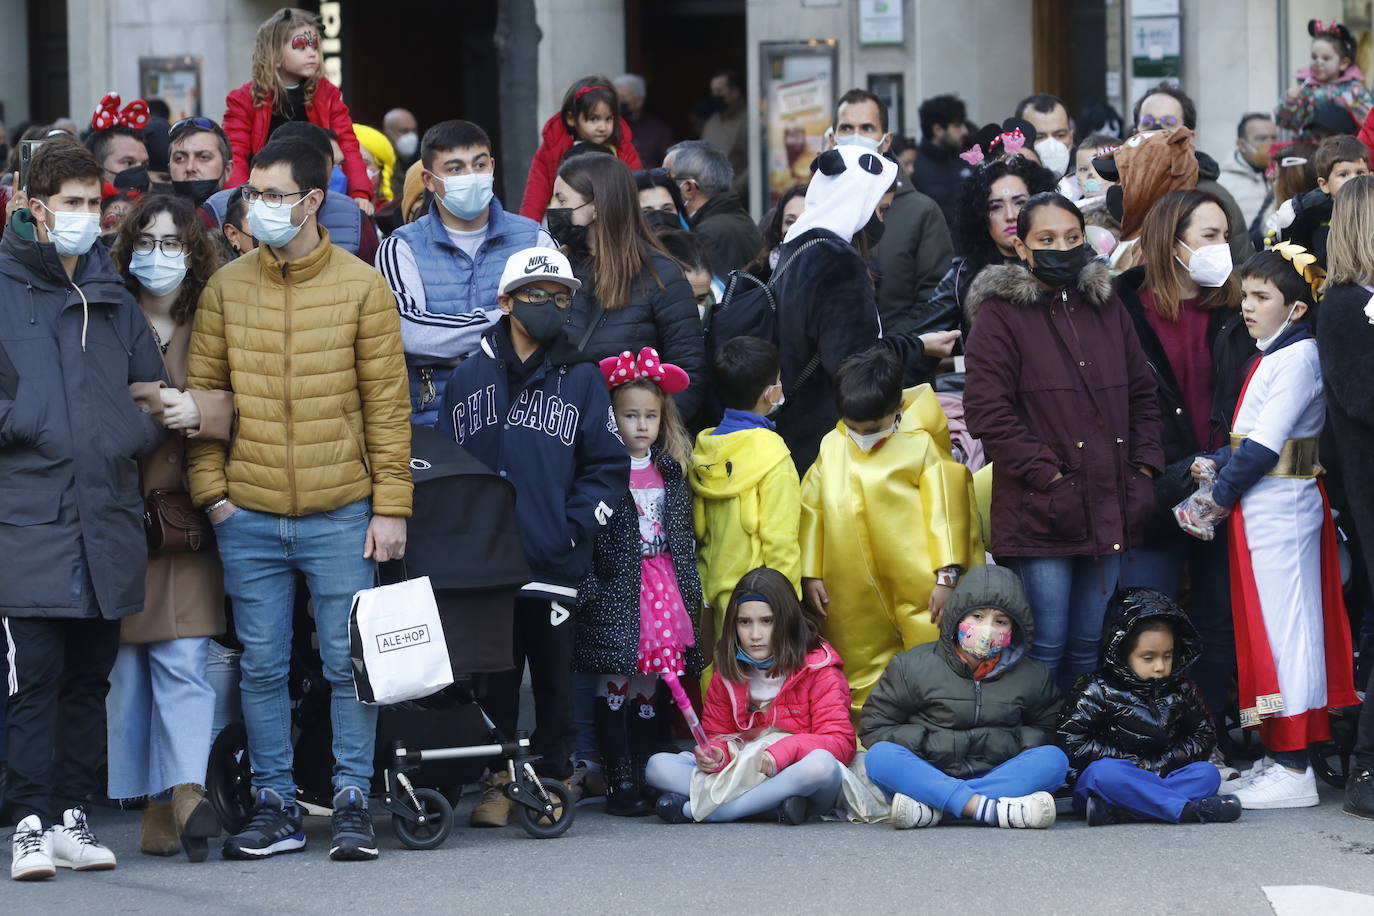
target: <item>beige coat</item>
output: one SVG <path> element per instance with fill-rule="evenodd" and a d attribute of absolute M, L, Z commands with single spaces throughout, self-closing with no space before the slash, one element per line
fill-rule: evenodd
<path fill-rule="evenodd" d="M 121 621 L 121 643 L 128 644 L 159 642 L 186 637 L 214 636 L 225 632 L 223 571 L 215 548 L 197 552 L 149 555 L 144 610 Z M 186 437 L 173 435 L 156 451 L 144 458 L 140 463 L 142 493 L 146 496 L 152 489 L 185 490 L 187 486 L 185 463 Z M 212 441 L 228 441 L 234 420 L 233 393 L 226 391 L 195 391 L 191 393 L 201 413 L 201 427 L 188 438 Z M 177 387 L 185 386 L 191 327 L 189 323 L 178 324 L 163 358 L 169 380 Z M 139 383 L 129 386 L 139 409 L 161 419 L 163 408 L 159 392 L 161 384 Z"/>

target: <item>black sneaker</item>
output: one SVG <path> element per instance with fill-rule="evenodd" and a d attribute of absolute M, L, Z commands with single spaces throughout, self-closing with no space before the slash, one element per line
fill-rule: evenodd
<path fill-rule="evenodd" d="M 807 819 L 808 799 L 803 796 L 789 796 L 777 807 L 777 816 L 780 824 L 796 826 L 805 823 Z"/>
<path fill-rule="evenodd" d="M 370 814 L 364 793 L 356 787 L 349 786 L 340 790 L 333 799 L 331 859 L 337 861 L 357 861 L 374 860 L 379 856 Z"/>
<path fill-rule="evenodd" d="M 659 796 L 654 807 L 657 814 L 665 823 L 674 824 L 690 823 L 694 820 L 683 812 L 683 807 L 689 800 L 687 796 L 676 793 L 665 792 Z"/>
<path fill-rule="evenodd" d="M 1374 820 L 1374 771 L 1366 768 L 1357 771 L 1351 775 L 1346 784 L 1344 802 L 1341 810 L 1349 815 L 1365 819 Z"/>
<path fill-rule="evenodd" d="M 294 852 L 303 849 L 306 844 L 301 815 L 294 803 L 288 808 L 279 795 L 268 789 L 260 789 L 249 822 L 238 834 L 228 837 L 223 846 L 222 853 L 225 859 L 244 860 L 264 859 L 279 853 Z"/>
<path fill-rule="evenodd" d="M 1227 823 L 1236 821 L 1241 816 L 1242 802 L 1233 795 L 1227 794 L 1208 797 L 1186 804 L 1183 809 L 1181 821 L 1195 820 L 1202 823 Z"/>
<path fill-rule="evenodd" d="M 1086 804 L 1086 822 L 1089 827 L 1097 827 L 1130 822 L 1129 816 L 1122 810 L 1094 796 L 1089 795 Z"/>

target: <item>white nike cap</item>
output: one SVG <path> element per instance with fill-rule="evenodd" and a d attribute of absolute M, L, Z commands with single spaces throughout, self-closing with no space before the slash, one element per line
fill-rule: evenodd
<path fill-rule="evenodd" d="M 536 280 L 551 279 L 567 286 L 570 292 L 576 292 L 582 284 L 574 275 L 569 261 L 559 250 L 541 247 L 530 247 L 509 256 L 501 275 L 499 291 L 503 294 Z"/>

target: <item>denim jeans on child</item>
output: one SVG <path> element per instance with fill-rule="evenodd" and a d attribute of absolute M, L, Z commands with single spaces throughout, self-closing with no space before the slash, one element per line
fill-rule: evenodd
<path fill-rule="evenodd" d="M 1046 663 L 1063 692 L 1067 692 L 1078 677 L 1095 669 L 1104 616 L 1109 599 L 1117 587 L 1120 556 L 1110 555 L 1101 557 L 1079 556 L 1051 557 L 1013 557 L 997 560 L 1020 575 L 1034 619 L 1036 635 L 1029 655 Z"/>
<path fill-rule="evenodd" d="M 1102 758 L 1088 765 L 1079 777 L 1074 794 L 1074 808 L 1080 815 L 1084 812 L 1090 795 L 1143 819 L 1178 823 L 1185 804 L 1216 795 L 1220 784 L 1220 774 L 1216 767 L 1207 761 L 1193 762 L 1162 777 L 1139 767 L 1130 761 L 1116 758 Z"/>
<path fill-rule="evenodd" d="M 1189 670 L 1189 676 L 1197 685 L 1219 731 L 1223 722 L 1229 688 L 1237 670 L 1231 605 L 1227 533 L 1224 522 L 1218 527 L 1214 541 L 1201 541 L 1179 531 L 1154 546 L 1131 549 L 1121 560 L 1120 587 L 1152 587 L 1177 600 L 1181 597 L 1184 572 L 1189 574 L 1188 614 L 1201 638 L 1203 651 Z"/>
<path fill-rule="evenodd" d="M 868 777 L 889 795 L 900 793 L 954 817 L 962 817 L 963 809 L 975 794 L 988 798 L 1018 797 L 1041 791 L 1054 791 L 1064 783 L 1069 761 L 1061 749 L 1051 745 L 1027 749 L 981 776 L 966 780 L 948 775 L 903 746 L 890 742 L 879 742 L 870 747 L 865 761 Z"/>
<path fill-rule="evenodd" d="M 774 809 L 790 796 L 802 796 L 809 800 L 808 815 L 826 814 L 835 808 L 842 783 L 841 763 L 827 751 L 818 748 L 740 796 L 716 808 L 706 817 L 704 822 L 731 822 Z M 658 753 L 651 757 L 646 768 L 646 781 L 657 790 L 689 796 L 692 773 L 697 767 L 691 751 L 678 754 Z M 690 803 L 684 803 L 684 814 L 690 815 Z"/>
<path fill-rule="evenodd" d="M 349 652 L 348 619 L 354 592 L 374 586 L 375 564 L 362 556 L 371 515 L 370 500 L 363 499 L 329 511 L 301 517 L 289 517 L 239 508 L 215 527 L 228 593 L 232 599 L 236 634 L 244 647 L 241 659 L 241 695 L 255 788 L 269 788 L 289 802 L 295 798 L 288 678 L 293 632 L 294 577 L 297 570 L 304 575 L 314 606 L 315 623 L 325 678 L 330 683 L 334 762 L 333 787 L 356 786 L 367 792 L 371 784 L 377 709 L 357 701 Z"/>

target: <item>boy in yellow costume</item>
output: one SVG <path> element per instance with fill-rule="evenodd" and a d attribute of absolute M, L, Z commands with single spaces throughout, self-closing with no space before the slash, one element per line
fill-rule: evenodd
<path fill-rule="evenodd" d="M 800 576 L 798 529 L 800 510 L 800 483 L 790 453 L 767 415 L 783 402 L 778 351 L 772 344 L 759 338 L 741 337 L 724 342 L 713 360 L 713 382 L 725 409 L 720 425 L 704 430 L 696 440 L 689 477 L 694 493 L 694 520 L 703 597 L 709 609 L 703 620 L 702 639 L 710 648 L 719 637 L 720 621 L 736 584 L 748 571 L 764 565 L 782 572 L 798 589 Z M 703 690 L 709 681 L 710 668 L 703 677 Z"/>
<path fill-rule="evenodd" d="M 938 616 L 963 570 L 982 564 L 984 555 L 970 472 L 951 458 L 947 420 L 929 384 L 902 390 L 903 365 L 889 350 L 877 349 L 846 359 L 834 377 L 841 423 L 822 440 L 819 455 L 803 481 L 800 532 L 804 596 L 823 618 L 824 635 L 841 656 L 852 694 L 851 710 L 856 722 L 865 699 L 894 655 L 939 637 Z"/>

